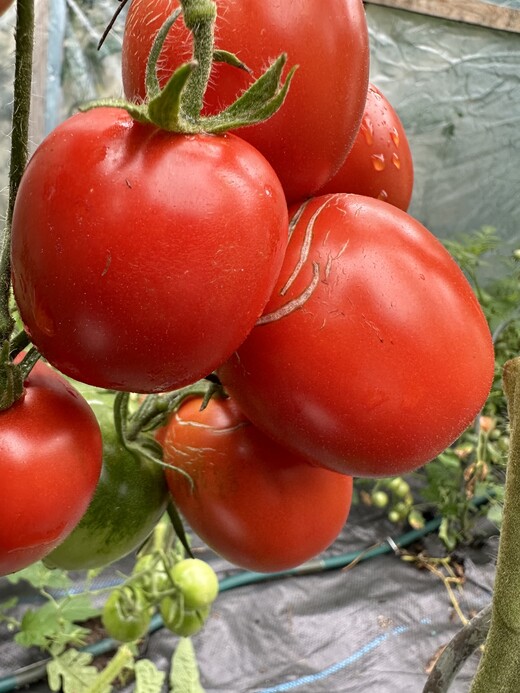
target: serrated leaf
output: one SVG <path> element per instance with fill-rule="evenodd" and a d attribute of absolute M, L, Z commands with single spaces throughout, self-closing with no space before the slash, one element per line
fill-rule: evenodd
<path fill-rule="evenodd" d="M 35 609 L 27 609 L 23 615 L 19 631 L 14 638 L 17 643 L 25 647 L 30 647 L 34 646 L 42 648 L 46 647 L 49 635 L 55 632 L 59 627 L 59 613 L 55 604 L 51 602 L 47 602 L 42 607 Z"/>
<path fill-rule="evenodd" d="M 6 579 L 13 584 L 17 584 L 23 580 L 27 582 L 39 591 L 44 588 L 59 589 L 67 589 L 72 585 L 72 581 L 65 572 L 57 569 L 53 570 L 46 568 L 40 561 L 31 565 L 26 568 L 11 575 L 6 576 Z"/>
<path fill-rule="evenodd" d="M 164 673 L 158 670 L 154 663 L 147 659 L 137 660 L 134 667 L 135 675 L 135 693 L 160 693 L 166 677 Z"/>
<path fill-rule="evenodd" d="M 53 691 L 63 691 L 63 693 L 89 693 L 92 689 L 92 683 L 96 678 L 98 674 L 96 667 L 91 664 L 93 658 L 92 654 L 85 652 L 80 652 L 72 648 L 67 650 L 47 664 L 47 671 L 49 688 Z M 110 693 L 112 687 L 108 686 L 98 693 Z"/>
<path fill-rule="evenodd" d="M 59 603 L 59 609 L 61 617 L 74 622 L 83 621 L 100 615 L 101 611 L 101 607 L 94 607 L 91 602 L 90 594 L 86 593 L 71 596 Z"/>
<path fill-rule="evenodd" d="M 170 693 L 205 693 L 201 685 L 195 651 L 192 642 L 190 638 L 182 638 L 179 642 L 173 654 L 170 676 Z"/>
<path fill-rule="evenodd" d="M 99 614 L 100 610 L 91 606 L 89 594 L 81 594 L 72 597 L 68 597 L 60 602 L 50 601 L 35 609 L 28 609 L 23 615 L 19 632 L 15 635 L 15 639 L 18 644 L 27 647 L 35 646 L 46 649 L 52 641 L 57 641 L 60 649 L 70 642 L 77 644 L 81 642 L 88 631 L 75 624 L 76 621 L 83 621 Z"/>

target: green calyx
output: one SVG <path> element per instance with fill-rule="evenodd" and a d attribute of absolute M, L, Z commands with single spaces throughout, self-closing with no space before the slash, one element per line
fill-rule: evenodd
<path fill-rule="evenodd" d="M 110 106 L 123 108 L 137 121 L 155 126 L 166 131 L 186 134 L 209 133 L 220 133 L 261 122 L 271 117 L 283 104 L 296 68 L 292 67 L 283 83 L 282 75 L 287 59 L 285 54 L 280 55 L 266 71 L 233 103 L 218 114 L 207 116 L 201 115 L 204 98 L 213 62 L 224 62 L 238 69 L 250 71 L 234 54 L 214 48 L 214 28 L 216 17 L 216 5 L 214 0 L 181 0 L 181 8 L 177 9 L 162 26 L 153 44 L 148 61 L 145 81 L 146 97 L 144 104 L 136 104 L 123 100 L 106 100 L 91 102 L 83 110 L 99 106 Z M 194 46 L 192 60 L 180 66 L 171 76 L 165 86 L 161 90 L 157 75 L 157 63 L 169 30 L 182 14 L 186 26 L 192 33 Z"/>

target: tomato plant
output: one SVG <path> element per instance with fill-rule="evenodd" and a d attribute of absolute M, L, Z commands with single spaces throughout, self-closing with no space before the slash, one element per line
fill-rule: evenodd
<path fill-rule="evenodd" d="M 493 344 L 487 322 L 465 275 L 439 241 L 410 215 L 387 203 L 369 197 L 341 194 L 316 197 L 296 211 L 291 224 L 292 235 L 277 286 L 261 320 L 238 350 L 218 372 L 225 387 L 254 424 L 289 449 L 334 470 L 358 476 L 392 476 L 418 467 L 434 458 L 463 432 L 485 402 L 494 374 Z"/>
<path fill-rule="evenodd" d="M 101 428 L 103 443 L 103 463 L 101 475 L 91 502 L 79 523 L 68 537 L 45 558 L 46 565 L 67 570 L 79 570 L 103 567 L 125 556 L 142 545 L 166 510 L 168 491 L 162 466 L 136 451 L 127 448 L 115 429 L 113 409 L 114 395 L 106 391 L 95 391 L 78 384 L 78 389 L 82 392 L 95 413 Z"/>
<path fill-rule="evenodd" d="M 0 492 L 0 575 L 11 573 L 23 568 L 45 556 L 71 532 L 85 511 L 93 495 L 101 471 L 102 445 L 100 430 L 94 415 L 85 401 L 69 383 L 46 364 L 38 362 L 25 380 L 25 392 L 15 404 L 0 413 L 0 466 L 2 477 Z"/>
<path fill-rule="evenodd" d="M 202 398 L 192 398 L 185 401 L 169 420 L 164 439 L 164 459 L 178 469 L 167 470 L 166 475 L 172 498 L 195 533 L 215 551 L 236 565 L 253 570 L 268 572 L 294 567 L 313 557 L 330 545 L 340 532 L 349 514 L 352 488 L 352 479 L 309 464 L 299 456 L 286 450 L 264 435 L 244 417 L 234 400 L 215 398 L 200 412 Z M 192 482 L 178 471 L 187 472 Z"/>
<path fill-rule="evenodd" d="M 277 172 L 289 200 L 298 200 L 315 192 L 337 171 L 351 147 L 361 120 L 367 92 L 369 56 L 368 33 L 362 0 L 294 0 L 282 2 L 266 2 L 262 0 L 217 0 L 216 48 L 234 53 L 253 73 L 221 62 L 214 63 L 208 90 L 205 95 L 205 109 L 209 114 L 230 104 L 233 99 L 251 84 L 253 74 L 258 74 L 268 62 L 285 52 L 291 65 L 298 65 L 298 69 L 282 108 L 264 123 L 240 129 L 239 134 L 265 155 Z M 179 5 L 178 0 L 132 0 L 127 17 L 123 41 L 122 64 L 124 89 L 128 98 L 140 100 L 145 97 L 145 69 L 153 40 L 162 24 Z M 177 21 L 169 32 L 159 60 L 159 79 L 163 84 L 174 69 L 191 58 L 192 50 L 190 36 L 181 21 Z"/>
<path fill-rule="evenodd" d="M 210 612 L 210 607 L 204 607 L 194 610 L 183 610 L 180 606 L 177 600 L 170 597 L 165 597 L 160 601 L 159 610 L 165 627 L 172 632 L 182 637 L 188 637 L 193 635 L 200 631 Z"/>
<path fill-rule="evenodd" d="M 380 199 L 407 211 L 412 196 L 414 175 L 412 154 L 406 133 L 397 113 L 384 94 L 371 83 L 368 90 L 364 113 L 353 147 L 340 169 L 318 194 L 335 193 L 356 193 Z"/>
<path fill-rule="evenodd" d="M 142 638 L 146 633 L 150 624 L 152 612 L 142 592 L 131 587 L 124 586 L 111 592 L 104 605 L 102 613 L 102 623 L 109 636 L 122 642 L 130 642 Z"/>
<path fill-rule="evenodd" d="M 171 579 L 178 589 L 180 590 L 185 608 L 189 610 L 194 610 L 209 606 L 214 601 L 217 596 L 219 588 L 218 579 L 214 571 L 209 564 L 199 559 L 193 558 L 187 558 L 175 564 L 170 572 Z"/>
<path fill-rule="evenodd" d="M 72 116 L 61 124 L 39 146 L 25 170 L 16 199 L 12 229 L 12 271 L 14 294 L 26 329 L 37 349 L 59 370 L 77 380 L 104 388 L 140 392 L 165 391 L 193 382 L 211 371 L 230 355 L 250 331 L 268 299 L 280 267 L 287 240 L 287 209 L 281 185 L 270 165 L 250 144 L 233 135 L 179 135 L 135 121 L 122 109 L 102 107 Z"/>

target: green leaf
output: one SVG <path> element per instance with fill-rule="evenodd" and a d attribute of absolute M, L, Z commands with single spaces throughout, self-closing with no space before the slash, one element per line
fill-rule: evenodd
<path fill-rule="evenodd" d="M 19 600 L 16 596 L 5 601 L 0 603 L 0 618 L 1 620 L 3 614 L 8 611 L 12 609 L 18 604 Z"/>
<path fill-rule="evenodd" d="M 96 667 L 91 664 L 93 658 L 92 654 L 85 652 L 79 652 L 74 649 L 68 649 L 59 656 L 52 659 L 47 665 L 48 684 L 51 691 L 63 691 L 63 693 L 89 693 L 92 689 L 92 684 L 98 674 Z M 110 693 L 111 685 L 104 688 L 103 693 Z"/>
<path fill-rule="evenodd" d="M 190 638 L 182 638 L 179 642 L 173 654 L 170 676 L 170 693 L 205 693 L 200 683 L 199 672 L 194 648 Z"/>
<path fill-rule="evenodd" d="M 98 616 L 101 612 L 101 608 L 92 606 L 90 594 L 79 594 L 77 595 L 71 596 L 59 603 L 59 610 L 61 617 L 73 622 L 83 621 Z"/>
<path fill-rule="evenodd" d="M 23 580 L 27 582 L 33 587 L 38 590 L 45 588 L 58 589 L 67 589 L 72 585 L 72 581 L 65 572 L 58 570 L 53 570 L 46 568 L 42 562 L 38 562 L 31 565 L 26 568 L 11 575 L 6 576 L 6 579 L 13 584 L 17 584 Z"/>
<path fill-rule="evenodd" d="M 166 678 L 164 673 L 159 671 L 153 662 L 147 659 L 137 660 L 134 668 L 136 681 L 134 692 L 137 693 L 160 693 L 165 679 Z"/>
<path fill-rule="evenodd" d="M 68 597 L 60 602 L 50 601 L 35 609 L 28 609 L 23 615 L 19 631 L 15 636 L 15 641 L 19 644 L 26 647 L 38 646 L 42 649 L 51 649 L 60 651 L 66 647 L 68 643 L 82 644 L 89 631 L 73 622 L 82 621 L 100 614 L 99 608 L 91 607 L 89 594 L 82 594 L 72 597 Z"/>

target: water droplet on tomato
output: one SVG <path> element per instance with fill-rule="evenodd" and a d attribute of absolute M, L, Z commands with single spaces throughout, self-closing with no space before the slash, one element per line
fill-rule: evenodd
<path fill-rule="evenodd" d="M 265 193 L 268 197 L 272 197 L 273 193 L 272 188 L 269 186 L 265 186 L 264 189 Z"/>
<path fill-rule="evenodd" d="M 367 145 L 371 146 L 373 143 L 373 124 L 369 117 L 365 115 L 362 120 L 361 124 L 360 129 L 363 135 Z"/>
<path fill-rule="evenodd" d="M 400 143 L 399 134 L 396 128 L 395 127 L 390 130 L 390 136 L 396 148 L 398 148 Z"/>
<path fill-rule="evenodd" d="M 383 154 L 372 154 L 371 157 L 372 165 L 375 171 L 382 171 L 384 170 L 386 166 L 386 162 Z"/>
<path fill-rule="evenodd" d="M 378 195 L 377 199 L 384 201 L 385 201 L 388 199 L 388 195 L 387 191 L 383 189 L 380 192 Z"/>
<path fill-rule="evenodd" d="M 392 164 L 398 169 L 402 168 L 401 167 L 401 162 L 399 156 L 395 153 L 393 153 L 392 156 Z"/>

